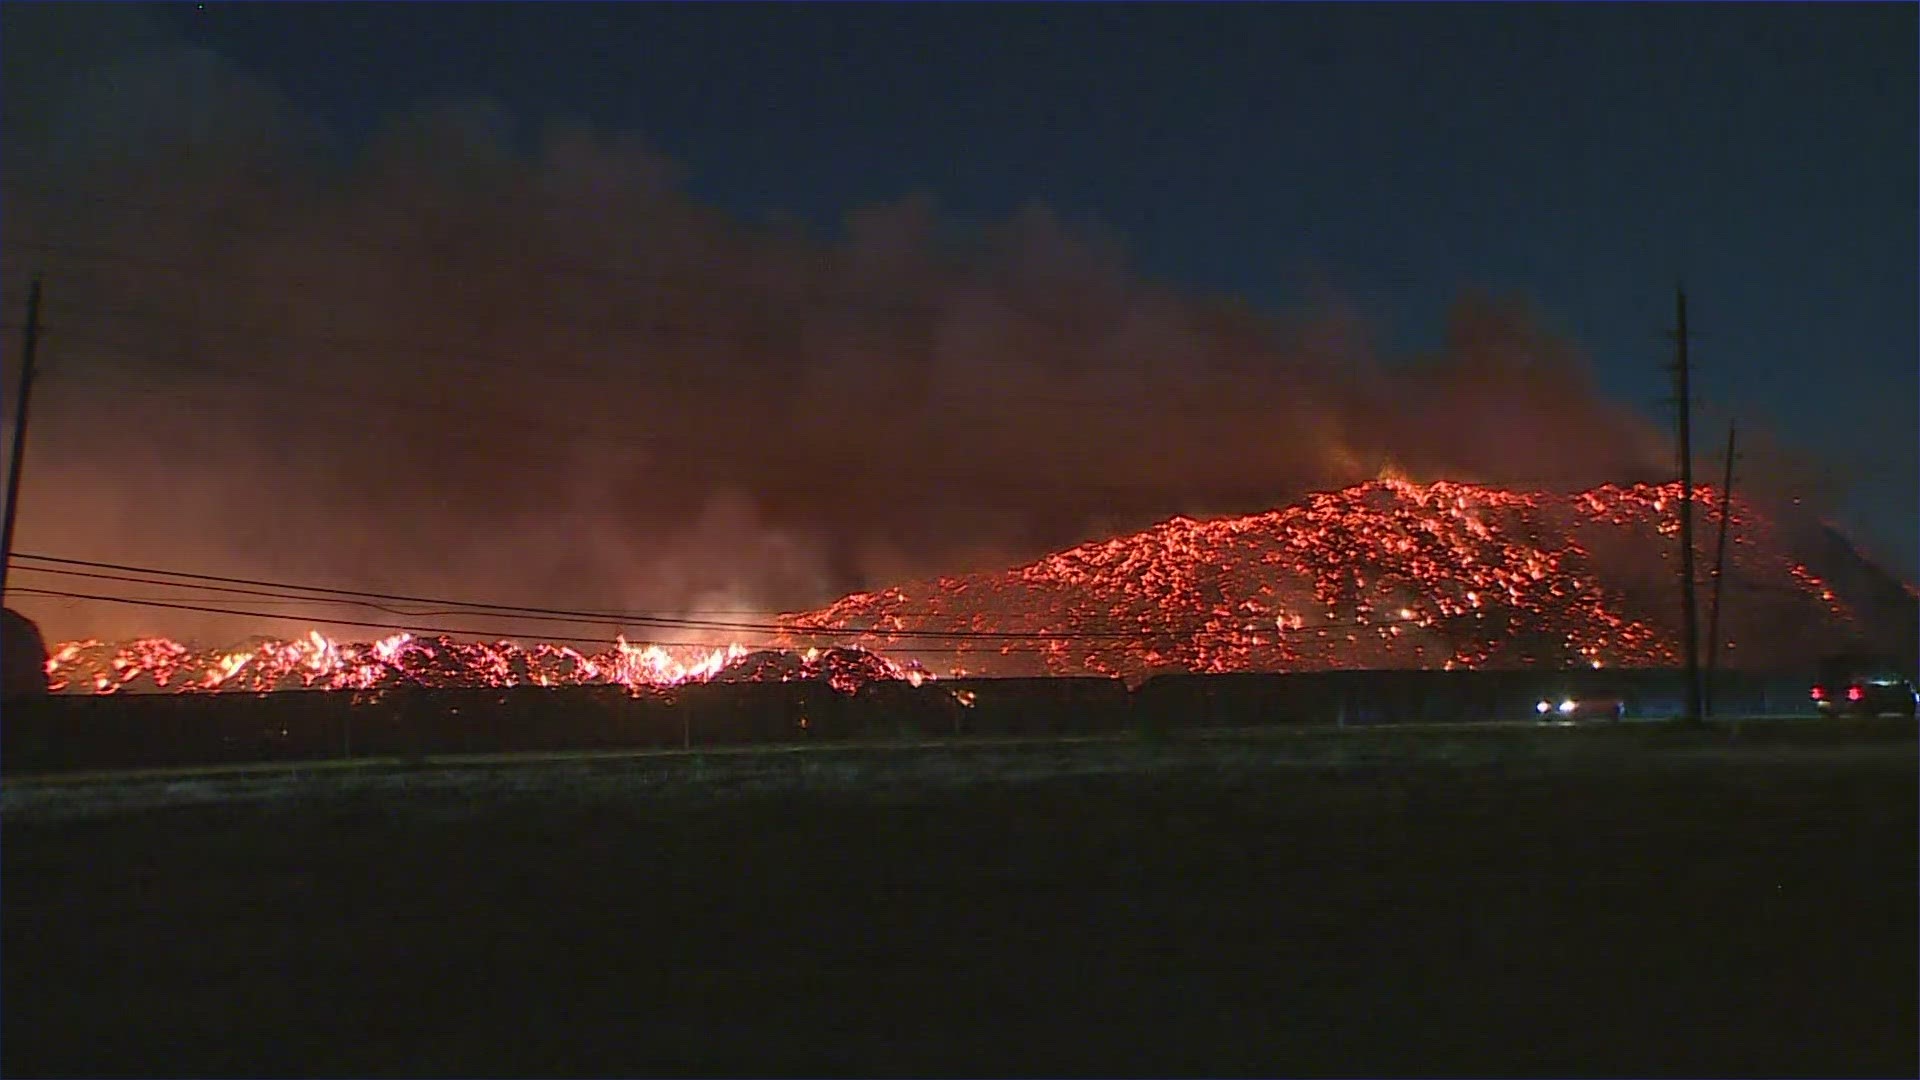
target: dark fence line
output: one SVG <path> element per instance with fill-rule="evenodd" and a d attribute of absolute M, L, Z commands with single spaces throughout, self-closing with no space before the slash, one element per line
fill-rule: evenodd
<path fill-rule="evenodd" d="M 621 687 L 414 689 L 327 693 L 64 696 L 9 700 L 0 716 L 0 768 L 9 773 L 192 766 L 237 763 L 541 751 L 690 748 L 837 740 L 1096 735 L 1228 726 L 1497 721 L 1535 719 L 1537 702 L 1606 698 L 1628 719 L 1678 715 L 1684 696 L 1680 672 L 1660 670 L 1564 671 L 1353 671 L 1288 674 L 1171 675 L 1154 678 L 1131 690 L 1120 680 L 1099 678 L 951 679 L 923 683 L 875 682 L 847 695 L 818 682 L 707 683 L 636 694 Z M 1715 679 L 1715 713 L 1744 716 L 1812 716 L 1807 678 L 1728 673 Z"/>

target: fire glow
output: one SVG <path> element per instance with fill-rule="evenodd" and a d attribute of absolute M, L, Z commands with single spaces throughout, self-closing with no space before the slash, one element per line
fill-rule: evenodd
<path fill-rule="evenodd" d="M 852 596 L 793 620 L 796 630 L 859 631 L 842 639 L 885 653 L 912 648 L 915 637 L 940 633 L 976 634 L 954 642 L 961 663 L 1023 674 L 1103 674 L 1135 679 L 1155 673 L 1505 667 L 1585 668 L 1670 666 L 1680 661 L 1675 507 L 1683 494 L 1680 485 L 1603 486 L 1571 495 L 1383 478 L 1266 513 L 1204 521 L 1178 517 L 1137 534 L 1081 545 L 1010 571 L 948 578 Z M 1824 579 L 1786 554 L 1764 517 L 1737 498 L 1730 509 L 1726 576 L 1743 587 L 1730 595 L 1723 645 L 1729 650 L 1760 626 L 1783 652 L 1852 626 L 1857 618 Z M 1695 489 L 1703 598 L 1720 514 L 1714 489 Z M 1740 659 L 1766 662 L 1759 649 L 1741 649 Z"/>
<path fill-rule="evenodd" d="M 1568 496 L 1467 484 L 1380 479 L 1267 513 L 1205 521 L 1178 517 L 1141 532 L 1074 547 L 1012 570 L 945 578 L 849 596 L 816 611 L 781 618 L 774 648 L 637 646 L 624 640 L 592 656 L 562 645 L 397 636 L 366 644 L 339 643 L 319 634 L 217 650 L 197 650 L 161 637 L 110 645 L 87 640 L 58 645 L 48 665 L 55 689 L 109 693 L 133 687 L 178 691 L 306 689 L 354 690 L 396 685 L 489 687 L 611 685 L 640 689 L 714 680 L 821 679 L 848 693 L 868 680 L 926 678 L 917 654 L 958 674 L 1103 674 L 1135 679 L 1155 673 L 1529 666 L 1576 668 L 1669 666 L 1679 661 L 1673 514 L 1680 485 L 1604 486 Z M 1731 508 L 1727 574 L 1735 582 L 1758 583 L 1765 595 L 1740 593 L 1723 628 L 1727 654 L 1761 660 L 1754 648 L 1731 652 L 1750 628 L 1765 626 L 1780 649 L 1799 648 L 1791 633 L 1828 634 L 1848 628 L 1857 617 L 1826 580 L 1785 553 L 1762 516 L 1737 499 Z M 1719 516 L 1715 492 L 1696 488 L 1703 573 Z"/>
<path fill-rule="evenodd" d="M 855 649 L 758 652 L 736 643 L 720 648 L 641 645 L 619 640 L 611 650 L 588 655 L 565 645 L 539 644 L 527 648 L 511 641 L 479 642 L 398 634 L 370 643 L 341 643 L 314 631 L 293 640 L 263 639 L 237 650 L 195 650 L 166 638 L 143 638 L 116 646 L 92 640 L 62 643 L 48 660 L 50 688 L 57 692 L 109 694 L 129 690 L 193 692 L 315 690 L 349 691 L 399 687 L 619 686 L 637 691 L 711 681 L 821 680 L 846 693 L 873 679 L 923 680 L 925 672 Z"/>

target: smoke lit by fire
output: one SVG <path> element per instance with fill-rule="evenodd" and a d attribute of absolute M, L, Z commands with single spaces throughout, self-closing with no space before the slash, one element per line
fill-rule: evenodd
<path fill-rule="evenodd" d="M 1094 224 L 1031 206 L 956 224 L 929 198 L 907 198 L 811 223 L 736 220 L 718 211 L 644 138 L 561 122 L 527 132 L 484 103 L 439 100 L 383 126 L 363 144 L 332 145 L 287 98 L 202 51 L 170 47 L 156 28 L 115 36 L 93 24 L 142 18 L 119 5 L 11 5 L 6 16 L 8 244 L 0 252 L 0 291 L 11 304 L 36 274 L 49 280 L 44 365 L 17 539 L 21 551 L 367 589 L 578 609 L 795 611 L 905 579 L 1013 565 L 1078 542 L 1141 528 L 1173 514 L 1240 514 L 1370 478 L 1389 460 L 1419 476 L 1576 485 L 1659 475 L 1669 455 L 1651 424 L 1596 392 L 1580 355 L 1516 299 L 1465 296 L 1422 355 L 1381 355 L 1370 342 L 1395 332 L 1302 292 L 1251 302 L 1197 294 L 1135 272 L 1125 247 Z M 21 606 L 54 638 L 239 637 L 253 628 L 229 617 L 24 599 Z"/>
<path fill-rule="evenodd" d="M 794 627 L 852 626 L 858 640 L 941 670 L 999 665 L 1060 671 L 1509 662 L 1657 663 L 1672 648 L 1671 595 L 1640 583 L 1659 578 L 1651 510 L 1629 493 L 1592 496 L 1641 522 L 1615 530 L 1638 563 L 1613 562 L 1601 514 L 1565 500 L 1462 486 L 1432 497 L 1431 522 L 1359 504 L 1403 490 L 1381 485 L 1250 518 L 1152 523 L 1248 513 L 1368 480 L 1392 463 L 1410 475 L 1559 491 L 1670 475 L 1670 442 L 1653 422 L 1599 393 L 1580 352 L 1522 299 L 1463 294 L 1423 350 L 1380 350 L 1408 328 L 1367 324 L 1329 292 L 1291 289 L 1253 301 L 1199 294 L 1136 272 L 1124 245 L 1097 227 L 1033 205 L 956 224 L 929 198 L 904 198 L 828 220 L 736 220 L 644 138 L 561 121 L 528 130 L 483 101 L 436 99 L 356 140 L 324 130 L 283 94 L 121 5 L 6 5 L 6 246 L 0 250 L 0 298 L 14 306 L 36 275 L 48 280 L 45 351 L 17 539 L 20 551 L 393 593 L 479 597 L 497 603 L 664 613 L 801 611 L 855 593 Z M 408 662 L 477 679 L 665 679 L 708 662 L 711 649 L 652 664 L 608 644 L 580 661 L 561 648 L 415 642 Z M 235 640 L 258 629 L 243 617 L 67 601 L 21 593 L 17 606 L 53 638 Z M 375 647 L 298 640 L 178 659 L 184 682 L 361 678 Z M 1142 640 L 938 641 L 889 634 L 894 628 L 1130 631 Z M 1743 491 L 1820 489 L 1759 454 L 1760 435 L 1742 425 Z M 160 670 L 156 644 L 86 673 Z M 1751 573 L 1813 596 L 1817 583 L 1756 564 Z M 18 568 L 11 587 L 70 586 Z M 843 640 L 796 635 L 795 648 Z M 1563 537 L 1554 515 L 1583 522 Z"/>

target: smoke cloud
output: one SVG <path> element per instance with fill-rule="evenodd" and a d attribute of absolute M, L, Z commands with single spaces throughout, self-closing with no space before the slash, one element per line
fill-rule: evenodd
<path fill-rule="evenodd" d="M 268 87 L 112 8 L 6 7 L 4 305 L 14 323 L 30 277 L 46 279 L 45 334 L 18 544 L 33 552 L 340 586 L 541 605 L 674 611 L 787 611 L 904 577 L 984 569 L 1171 515 L 1253 511 L 1394 470 L 1401 474 L 1561 488 L 1670 475 L 1670 452 L 1654 426 L 1597 395 L 1578 355 L 1517 301 L 1466 294 L 1430 356 L 1378 356 L 1367 328 L 1333 304 L 1269 314 L 1142 277 L 1115 238 L 1037 207 L 962 228 L 922 196 L 852 212 L 834 229 L 732 220 L 689 195 L 677 167 L 638 136 L 563 122 L 529 129 L 483 100 L 439 98 L 393 119 L 364 145 L 344 146 Z M 181 636 L 287 626 L 22 597 L 53 638 L 161 629 Z M 30 573 L 13 584 L 74 589 Z"/>

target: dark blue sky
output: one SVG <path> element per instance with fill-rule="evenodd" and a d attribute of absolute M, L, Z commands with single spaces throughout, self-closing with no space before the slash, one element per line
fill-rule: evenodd
<path fill-rule="evenodd" d="M 424 97 L 447 92 L 485 94 L 522 121 L 575 118 L 641 134 L 686 167 L 685 186 L 699 198 L 748 217 L 790 210 L 832 230 L 845 210 L 924 191 L 949 212 L 999 214 L 1031 202 L 1094 218 L 1120 235 L 1142 273 L 1274 308 L 1322 287 L 1359 305 L 1388 345 L 1434 341 L 1446 306 L 1463 285 L 1522 292 L 1590 353 L 1605 390 L 1651 414 L 1667 415 L 1666 341 L 1676 278 L 1690 284 L 1706 445 L 1718 446 L 1729 412 L 1845 463 L 1862 485 L 1848 516 L 1869 545 L 1911 573 L 1916 563 L 1916 353 L 1916 9 L 1911 5 L 1616 6 L 1306 5 L 434 5 L 213 4 L 166 9 L 187 35 L 283 91 L 350 141 Z"/>

